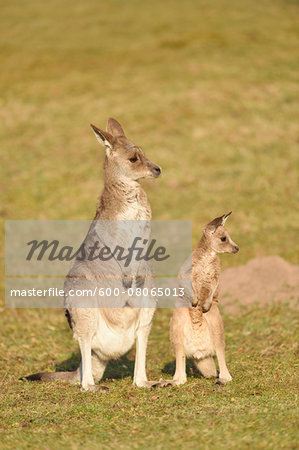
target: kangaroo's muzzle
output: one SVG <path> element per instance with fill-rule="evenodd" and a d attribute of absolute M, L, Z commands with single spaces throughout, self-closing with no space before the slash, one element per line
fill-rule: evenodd
<path fill-rule="evenodd" d="M 151 172 L 153 177 L 156 178 L 157 178 L 161 175 L 162 171 L 160 167 L 156 165 L 153 165 L 150 169 Z"/>

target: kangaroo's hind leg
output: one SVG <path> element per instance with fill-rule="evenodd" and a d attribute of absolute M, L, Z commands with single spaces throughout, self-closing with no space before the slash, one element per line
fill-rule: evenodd
<path fill-rule="evenodd" d="M 95 385 L 93 374 L 93 370 L 97 378 L 100 374 L 101 378 L 106 367 L 97 365 L 93 369 L 92 364 L 91 337 L 88 332 L 78 338 L 79 345 L 81 354 L 81 359 L 80 370 L 82 390 L 94 392 L 99 391 L 109 390 L 108 388 L 99 385 Z"/>
<path fill-rule="evenodd" d="M 151 387 L 152 383 L 147 380 L 146 369 L 146 355 L 148 339 L 152 324 L 155 309 L 147 307 L 148 308 L 141 308 L 140 311 L 139 321 L 139 326 L 136 332 L 136 353 L 135 360 L 134 373 L 133 384 L 139 387 Z"/>
<path fill-rule="evenodd" d="M 151 387 L 154 383 L 147 380 L 146 369 L 146 354 L 148 338 L 151 327 L 151 323 L 141 327 L 137 330 L 136 335 L 136 353 L 135 360 L 134 375 L 133 384 L 139 387 Z"/>
<path fill-rule="evenodd" d="M 184 333 L 185 321 L 189 320 L 188 310 L 184 309 L 175 309 L 172 318 L 170 322 L 170 330 L 171 340 L 175 351 L 176 363 L 176 368 L 175 373 L 173 379 L 173 384 L 178 385 L 184 384 L 187 380 L 186 371 L 186 355 L 184 345 Z"/>
<path fill-rule="evenodd" d="M 78 338 L 81 356 L 80 373 L 81 371 L 81 384 L 83 390 L 91 390 L 95 383 L 93 377 L 92 373 L 91 356 L 91 336 L 87 333 L 82 335 Z"/>
<path fill-rule="evenodd" d="M 148 338 L 150 331 L 155 310 L 154 308 L 145 308 L 141 310 L 140 326 L 136 333 L 136 352 L 133 384 L 139 387 L 147 387 L 151 388 L 160 387 L 165 387 L 171 384 L 168 381 L 161 379 L 158 381 L 148 381 L 146 373 L 146 353 Z"/>
<path fill-rule="evenodd" d="M 93 378 L 96 383 L 100 381 L 103 377 L 107 364 L 108 361 L 106 360 L 101 359 L 93 349 L 91 354 L 92 368 L 92 372 Z M 97 390 L 108 391 L 110 389 L 106 386 L 101 386 L 97 385 L 96 388 Z"/>
<path fill-rule="evenodd" d="M 173 379 L 173 384 L 180 385 L 186 383 L 187 379 L 186 372 L 186 358 L 183 343 L 177 343 L 175 344 L 174 344 L 176 356 L 176 368 L 175 373 Z"/>

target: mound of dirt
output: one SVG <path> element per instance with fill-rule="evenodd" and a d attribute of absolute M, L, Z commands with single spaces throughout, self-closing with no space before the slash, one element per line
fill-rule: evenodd
<path fill-rule="evenodd" d="M 255 303 L 261 306 L 268 303 L 281 302 L 289 301 L 292 306 L 298 305 L 299 289 L 299 267 L 291 264 L 278 256 L 268 256 L 250 260 L 248 263 L 242 266 L 230 268 L 222 272 L 220 280 L 220 303 L 225 311 L 235 312 L 243 305 L 250 305 Z"/>

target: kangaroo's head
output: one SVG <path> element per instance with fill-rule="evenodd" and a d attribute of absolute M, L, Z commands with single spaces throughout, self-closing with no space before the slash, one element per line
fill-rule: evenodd
<path fill-rule="evenodd" d="M 161 170 L 159 166 L 147 159 L 142 149 L 128 140 L 121 125 L 114 118 L 109 118 L 107 123 L 106 132 L 93 125 L 91 125 L 97 139 L 106 149 L 106 155 L 104 167 L 109 173 L 110 176 L 124 180 L 132 180 L 136 181 L 142 178 L 156 178 L 160 176 Z"/>
<path fill-rule="evenodd" d="M 227 219 L 232 212 L 227 213 L 229 214 L 225 214 L 220 217 L 216 218 L 207 225 L 205 229 L 204 234 L 208 241 L 210 247 L 214 251 L 218 253 L 238 253 L 239 249 L 238 245 L 234 242 L 233 242 L 224 226 Z"/>

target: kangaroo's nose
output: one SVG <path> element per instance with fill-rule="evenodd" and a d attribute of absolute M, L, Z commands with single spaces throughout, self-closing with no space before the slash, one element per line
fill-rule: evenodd
<path fill-rule="evenodd" d="M 239 250 L 239 246 L 235 245 L 234 248 L 234 253 L 237 253 Z"/>

